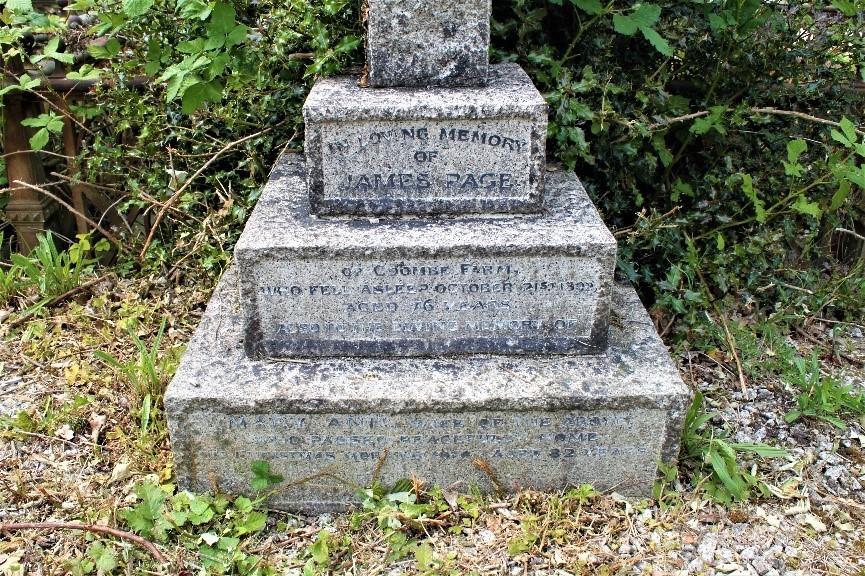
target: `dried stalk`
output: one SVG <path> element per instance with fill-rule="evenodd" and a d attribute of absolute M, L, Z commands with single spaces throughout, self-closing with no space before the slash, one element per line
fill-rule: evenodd
<path fill-rule="evenodd" d="M 156 231 L 167 211 L 176 202 L 195 179 L 224 153 L 236 146 L 242 143 L 260 136 L 272 130 L 274 126 L 253 134 L 231 142 L 218 151 L 213 155 L 190 177 L 186 181 L 165 203 L 157 215 L 157 217 L 153 224 L 143 247 L 139 255 L 139 259 L 143 259 L 151 244 Z"/>
<path fill-rule="evenodd" d="M 88 531 L 94 533 L 106 534 L 134 542 L 145 548 L 159 564 L 165 565 L 169 562 L 158 550 L 153 543 L 130 532 L 104 526 L 89 524 L 58 522 L 37 522 L 33 523 L 18 523 L 0 524 L 0 532 L 35 529 L 42 529 L 57 530 L 62 529 Z"/>

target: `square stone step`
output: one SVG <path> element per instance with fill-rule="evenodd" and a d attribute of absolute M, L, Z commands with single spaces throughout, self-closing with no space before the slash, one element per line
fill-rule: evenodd
<path fill-rule="evenodd" d="M 515 63 L 490 68 L 490 82 L 486 87 L 453 89 L 381 88 L 358 88 L 358 77 L 346 76 L 323 78 L 313 87 L 303 109 L 306 126 L 305 151 L 309 160 L 309 190 L 312 213 L 322 215 L 368 215 L 538 212 L 542 204 L 547 120 L 547 105 L 528 77 Z"/>
<path fill-rule="evenodd" d="M 673 463 L 677 457 L 683 421 L 691 396 L 631 286 L 615 286 L 610 344 L 605 354 L 593 356 L 476 356 L 453 358 L 339 358 L 284 362 L 252 360 L 245 355 L 239 268 L 233 265 L 222 279 L 166 393 L 164 401 L 178 479 L 182 488 L 203 492 L 215 486 L 232 494 L 251 494 L 251 462 L 266 459 L 273 473 L 283 475 L 290 488 L 273 496 L 267 505 L 310 513 L 344 508 L 356 501 L 348 482 L 366 488 L 377 478 L 386 485 L 415 476 L 430 485 L 455 486 L 467 493 L 473 484 L 490 493 L 499 485 L 508 491 L 523 487 L 552 491 L 583 483 L 635 497 L 650 497 L 658 462 Z"/>
<path fill-rule="evenodd" d="M 372 87 L 405 86 L 423 87 L 428 86 L 484 86 L 487 82 L 491 0 L 366 0 L 368 30 L 366 44 L 368 79 Z"/>
<path fill-rule="evenodd" d="M 251 357 L 263 358 L 329 356 L 411 356 L 478 353 L 601 353 L 606 347 L 616 244 L 575 175 L 566 171 L 548 173 L 544 210 L 541 214 L 439 218 L 322 218 L 310 215 L 303 156 L 287 155 L 278 163 L 234 251 L 240 271 L 246 320 L 245 348 Z"/>

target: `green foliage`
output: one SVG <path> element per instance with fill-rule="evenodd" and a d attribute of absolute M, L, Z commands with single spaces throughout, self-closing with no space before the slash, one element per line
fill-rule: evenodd
<path fill-rule="evenodd" d="M 377 482 L 370 488 L 359 491 L 357 497 L 362 500 L 362 509 L 354 514 L 351 519 L 351 525 L 358 528 L 370 521 L 374 522 L 383 533 L 384 538 L 389 547 L 388 560 L 395 561 L 413 554 L 417 560 L 429 564 L 434 563 L 430 548 L 424 547 L 417 534 L 424 534 L 425 526 L 449 508 L 441 490 L 435 489 L 421 498 L 413 482 L 407 479 L 398 480 L 392 487 L 387 488 Z"/>
<path fill-rule="evenodd" d="M 839 264 L 812 271 L 815 260 L 831 262 L 824 238 L 835 227 L 855 228 L 863 219 L 862 132 L 856 132 L 857 96 L 846 87 L 861 75 L 862 11 L 824 12 L 820 5 L 792 6 L 748 0 L 708 2 L 667 1 L 655 3 L 517 0 L 494 6 L 493 44 L 495 58 L 519 61 L 537 83 L 551 107 L 548 150 L 580 175 L 610 226 L 620 229 L 620 271 L 640 287 L 645 300 L 654 300 L 682 319 L 673 335 L 686 346 L 696 331 L 708 329 L 704 312 L 714 300 L 742 301 L 757 314 L 771 314 L 791 296 L 783 285 L 796 285 L 805 270 L 819 283 L 845 278 L 848 270 Z M 847 308 L 833 304 L 810 307 L 838 320 L 863 318 L 862 304 Z"/>
<path fill-rule="evenodd" d="M 284 477 L 280 475 L 271 473 L 269 462 L 262 460 L 257 460 L 252 462 L 251 467 L 254 477 L 251 484 L 253 489 L 258 492 L 281 483 L 284 481 Z"/>
<path fill-rule="evenodd" d="M 68 251 L 58 251 L 53 238 L 53 234 L 38 235 L 38 244 L 28 256 L 17 254 L 11 254 L 12 265 L 0 277 L 0 283 L 3 287 L 0 291 L 0 295 L 6 294 L 7 300 L 13 293 L 22 294 L 29 289 L 35 289 L 41 299 L 24 313 L 28 313 L 42 307 L 53 299 L 77 287 L 82 276 L 93 271 L 99 259 L 89 259 L 85 256 L 91 251 L 102 252 L 109 249 L 109 244 L 102 238 L 93 246 L 89 235 L 78 235 L 78 241 L 70 246 Z"/>
<path fill-rule="evenodd" d="M 172 486 L 160 486 L 148 480 L 135 485 L 135 493 L 139 500 L 134 507 L 123 510 L 119 514 L 133 532 L 145 538 L 160 543 L 174 542 L 197 555 L 206 574 L 236 574 L 244 576 L 266 576 L 276 574 L 263 558 L 245 552 L 241 545 L 243 539 L 258 533 L 266 524 L 267 514 L 257 509 L 255 503 L 244 497 L 238 497 L 231 501 L 227 495 L 194 494 L 185 490 L 174 494 Z"/>
<path fill-rule="evenodd" d="M 54 434 L 60 426 L 67 425 L 74 431 L 83 431 L 93 398 L 92 396 L 79 394 L 68 400 L 58 401 L 51 397 L 46 398 L 41 409 L 33 409 L 21 410 L 13 416 L 0 415 L 0 438 L 23 438 L 29 433 Z"/>
<path fill-rule="evenodd" d="M 851 385 L 844 385 L 834 377 L 821 374 L 821 369 L 816 353 L 812 353 L 809 363 L 798 355 L 792 359 L 793 370 L 787 371 L 785 380 L 800 391 L 797 397 L 798 409 L 787 414 L 786 418 L 787 422 L 793 422 L 804 416 L 820 419 L 830 423 L 841 429 L 846 429 L 846 425 L 841 416 L 848 414 L 859 416 L 865 415 L 865 393 Z"/>
<path fill-rule="evenodd" d="M 743 501 L 749 498 L 754 487 L 763 491 L 760 479 L 739 465 L 738 461 L 741 454 L 753 454 L 763 458 L 785 458 L 789 456 L 786 451 L 763 444 L 734 443 L 727 441 L 723 432 L 707 426 L 710 420 L 719 416 L 718 412 L 703 412 L 703 396 L 698 391 L 686 416 L 680 457 L 680 461 L 691 469 L 693 482 L 718 502 L 729 505 L 734 501 Z"/>
<path fill-rule="evenodd" d="M 174 348 L 162 353 L 160 349 L 166 325 L 167 318 L 163 318 L 161 325 L 150 347 L 129 327 L 128 332 L 138 353 L 137 357 L 125 361 L 121 361 L 102 351 L 95 351 L 94 356 L 123 375 L 132 387 L 132 402 L 139 424 L 139 440 L 142 447 L 152 442 L 149 435 L 153 424 L 159 424 L 161 434 L 162 419 L 154 416 L 162 402 L 162 397 L 168 382 L 177 368 L 183 348 Z"/>

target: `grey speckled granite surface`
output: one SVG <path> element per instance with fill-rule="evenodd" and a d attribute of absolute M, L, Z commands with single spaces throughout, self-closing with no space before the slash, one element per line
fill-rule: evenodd
<path fill-rule="evenodd" d="M 302 156 L 288 154 L 278 163 L 234 251 L 241 273 L 247 322 L 246 349 L 254 357 L 426 355 L 449 353 L 598 353 L 606 347 L 610 291 L 616 259 L 616 244 L 573 172 L 549 172 L 543 213 L 533 215 L 467 216 L 447 218 L 322 218 L 309 215 Z"/>
<path fill-rule="evenodd" d="M 628 495 L 648 497 L 657 473 L 656 462 L 675 460 L 690 395 L 632 288 L 617 286 L 613 292 L 613 316 L 607 353 L 594 356 L 457 356 L 419 359 L 338 358 L 309 361 L 255 361 L 244 354 L 239 278 L 234 266 L 223 277 L 164 397 L 178 478 L 182 487 L 206 492 L 215 480 L 222 490 L 237 494 L 250 492 L 251 461 L 264 458 L 289 484 L 325 471 L 363 487 L 371 483 L 377 460 L 386 452 L 380 478 L 385 484 L 413 474 L 428 482 L 467 490 L 472 482 L 487 492 L 493 488 L 490 478 L 471 463 L 478 457 L 488 464 L 506 489 L 521 487 L 555 489 L 586 482 Z M 269 505 L 293 510 L 316 511 L 345 508 L 353 499 L 351 487 L 323 474 L 276 495 Z"/>
<path fill-rule="evenodd" d="M 393 86 L 471 86 L 484 85 L 487 79 L 491 0 L 366 0 L 368 29 L 366 49 L 370 83 L 372 87 Z"/>
<path fill-rule="evenodd" d="M 402 88 L 360 89 L 357 77 L 345 76 L 320 79 L 313 88 L 303 108 L 306 125 L 305 152 L 309 161 L 309 189 L 312 213 L 323 215 L 349 214 L 366 215 L 492 213 L 537 212 L 541 207 L 544 188 L 545 145 L 548 107 L 526 74 L 515 63 L 490 67 L 490 84 L 476 88 Z"/>

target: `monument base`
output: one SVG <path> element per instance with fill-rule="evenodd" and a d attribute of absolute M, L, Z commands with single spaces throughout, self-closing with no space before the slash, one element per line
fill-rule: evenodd
<path fill-rule="evenodd" d="M 550 490 L 583 483 L 637 497 L 650 496 L 659 462 L 671 463 L 677 457 L 682 427 L 691 396 L 631 286 L 615 286 L 607 353 L 590 356 L 462 356 L 423 358 L 359 358 L 251 360 L 244 353 L 240 284 L 235 267 L 225 273 L 166 393 L 165 406 L 180 486 L 198 492 L 218 488 L 234 494 L 251 493 L 251 462 L 266 459 L 273 474 L 282 474 L 290 487 L 272 497 L 269 506 L 308 512 L 344 509 L 355 501 L 353 485 L 367 487 L 376 479 L 387 485 L 407 476 L 465 491 L 473 484 L 483 490 L 531 488 Z"/>

